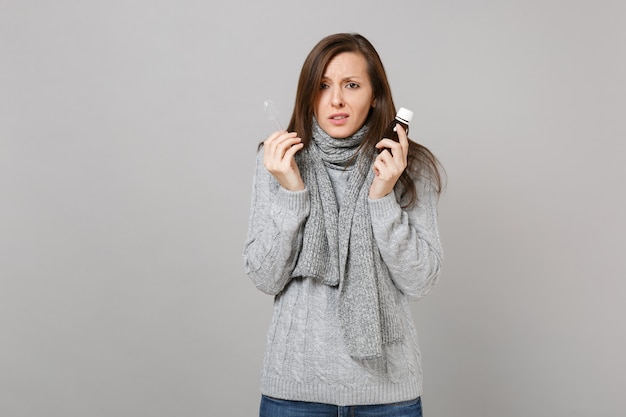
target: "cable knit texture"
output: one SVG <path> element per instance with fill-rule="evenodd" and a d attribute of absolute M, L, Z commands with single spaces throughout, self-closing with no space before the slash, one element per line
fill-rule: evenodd
<path fill-rule="evenodd" d="M 364 291 L 374 293 L 374 315 L 367 313 L 367 320 L 362 323 L 357 321 L 347 325 L 368 326 L 371 319 L 377 323 L 370 327 L 381 336 L 387 329 L 382 311 L 386 308 L 395 313 L 394 331 L 397 336 L 385 341 L 382 336 L 372 345 L 364 345 L 367 350 L 375 345 L 376 355 L 357 356 L 346 328 L 345 304 L 347 288 L 342 283 L 342 275 L 331 272 L 341 270 L 341 261 L 321 274 L 300 272 L 315 270 L 301 267 L 300 259 L 307 233 L 307 225 L 324 204 L 322 199 L 316 200 L 310 179 L 304 191 L 290 192 L 280 187 L 264 167 L 262 152 L 258 153 L 254 180 L 248 233 L 244 248 L 244 263 L 246 272 L 259 289 L 275 296 L 273 319 L 269 330 L 262 372 L 261 391 L 264 395 L 291 400 L 321 402 L 339 405 L 380 404 L 409 400 L 422 395 L 422 380 L 417 335 L 412 321 L 409 300 L 424 296 L 434 284 L 440 271 L 442 254 L 437 227 L 436 194 L 428 180 L 422 178 L 417 181 L 419 203 L 409 209 L 401 209 L 399 192 L 376 200 L 362 199 L 362 211 L 352 210 L 352 222 L 341 223 L 341 214 L 354 198 L 353 184 L 364 175 L 363 183 L 371 173 L 358 173 L 358 163 L 346 169 L 345 162 L 322 161 L 312 166 L 316 175 L 325 174 L 338 215 L 334 231 L 328 232 L 328 224 L 322 224 L 315 227 L 328 243 L 337 245 L 337 253 L 355 251 L 360 254 L 371 247 L 380 259 L 384 286 L 374 281 L 353 293 L 360 297 Z M 371 246 L 340 240 L 344 224 L 365 224 L 367 230 L 358 232 L 370 237 Z M 361 284 L 364 270 L 347 259 L 355 254 L 347 253 L 343 281 L 353 279 L 355 288 Z M 310 175 L 309 167 L 303 166 L 303 175 Z M 322 262 L 330 266 L 333 261 L 322 257 Z M 327 239 L 333 232 L 337 239 Z"/>

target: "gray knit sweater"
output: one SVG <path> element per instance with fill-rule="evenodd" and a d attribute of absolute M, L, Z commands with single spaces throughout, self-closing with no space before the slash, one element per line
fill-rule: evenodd
<path fill-rule="evenodd" d="M 402 209 L 393 193 L 383 198 L 369 201 L 374 237 L 398 293 L 399 308 L 404 336 L 401 341 L 384 346 L 384 356 L 375 359 L 355 360 L 347 353 L 338 318 L 338 289 L 313 279 L 291 277 L 302 240 L 302 229 L 309 213 L 309 191 L 290 192 L 281 187 L 263 165 L 263 155 L 260 151 L 257 156 L 248 232 L 244 249 L 244 269 L 259 290 L 275 296 L 273 319 L 268 334 L 261 381 L 261 392 L 268 396 L 289 400 L 319 402 L 340 405 L 383 404 L 414 399 L 422 394 L 422 376 L 417 336 L 409 307 L 409 301 L 424 296 L 435 283 L 441 267 L 442 255 L 437 223 L 437 195 L 428 180 L 416 183 L 420 202 L 409 209 Z M 351 170 L 327 164 L 327 170 L 340 206 Z"/>

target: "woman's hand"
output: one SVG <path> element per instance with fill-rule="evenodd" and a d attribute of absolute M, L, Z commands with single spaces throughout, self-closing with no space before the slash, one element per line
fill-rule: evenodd
<path fill-rule="evenodd" d="M 296 153 L 305 146 L 295 132 L 277 131 L 268 137 L 264 142 L 264 166 L 276 179 L 283 188 L 292 191 L 299 191 L 304 189 L 305 185 L 302 179 L 294 157 Z"/>
<path fill-rule="evenodd" d="M 375 145 L 377 149 L 387 148 L 378 154 L 374 162 L 374 167 L 375 177 L 370 188 L 369 197 L 373 199 L 381 198 L 392 192 L 396 183 L 407 166 L 407 157 L 409 144 L 406 132 L 401 125 L 397 124 L 396 129 L 399 138 L 399 142 L 386 138 L 384 138 Z"/>

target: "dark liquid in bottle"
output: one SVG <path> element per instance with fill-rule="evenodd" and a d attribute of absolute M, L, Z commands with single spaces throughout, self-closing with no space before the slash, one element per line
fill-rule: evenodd
<path fill-rule="evenodd" d="M 407 135 L 409 131 L 409 125 L 405 122 L 395 117 L 394 119 L 387 127 L 383 133 L 382 137 L 394 140 L 399 142 L 399 138 L 396 129 L 396 125 L 401 125 L 404 129 Z M 379 153 L 388 148 L 383 148 L 378 150 Z"/>

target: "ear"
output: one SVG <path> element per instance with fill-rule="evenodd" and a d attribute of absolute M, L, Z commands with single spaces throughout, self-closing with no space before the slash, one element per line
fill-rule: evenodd
<path fill-rule="evenodd" d="M 375 97 L 372 101 L 371 107 L 374 108 L 376 107 L 376 101 Z"/>

